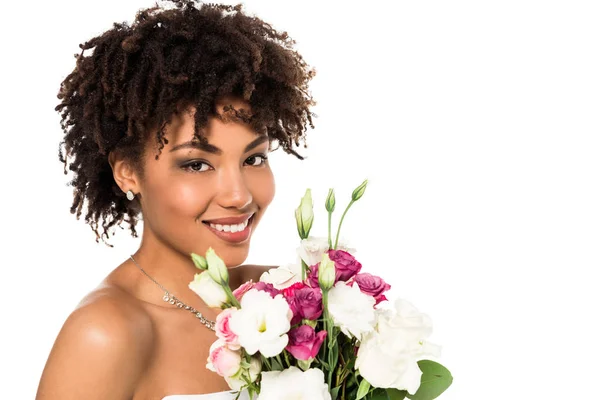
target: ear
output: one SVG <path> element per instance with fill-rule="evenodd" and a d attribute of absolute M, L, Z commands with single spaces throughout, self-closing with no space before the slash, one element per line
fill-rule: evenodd
<path fill-rule="evenodd" d="M 126 193 L 129 189 L 135 194 L 139 193 L 140 191 L 139 179 L 130 163 L 122 157 L 116 151 L 111 151 L 108 157 L 108 161 L 112 169 L 114 179 L 123 192 Z"/>

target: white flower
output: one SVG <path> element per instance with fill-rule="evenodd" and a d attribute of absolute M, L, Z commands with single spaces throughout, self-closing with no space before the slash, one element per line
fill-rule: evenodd
<path fill-rule="evenodd" d="M 279 294 L 273 298 L 268 292 L 251 289 L 241 299 L 241 308 L 231 316 L 229 323 L 231 331 L 237 334 L 240 345 L 245 349 L 248 354 L 254 354 L 258 351 L 266 357 L 278 356 L 288 343 L 288 333 L 293 313 L 283 295 Z"/>
<path fill-rule="evenodd" d="M 297 253 L 304 262 L 309 266 L 319 263 L 322 259 L 323 254 L 329 250 L 329 243 L 327 237 L 316 237 L 310 236 L 307 238 L 302 240 L 300 245 L 297 249 Z M 355 254 L 355 249 L 346 247 L 343 243 L 343 239 L 339 239 L 337 249 L 346 251 L 351 254 Z M 332 237 L 332 242 L 335 242 L 335 237 Z"/>
<path fill-rule="evenodd" d="M 241 390 L 247 383 L 244 381 L 243 376 L 247 378 L 249 377 L 250 382 L 254 382 L 260 374 L 262 367 L 262 363 L 258 357 L 252 357 L 251 359 L 250 366 L 248 370 L 241 369 L 237 374 L 231 377 L 225 377 L 225 380 L 228 384 L 231 389 L 237 391 Z"/>
<path fill-rule="evenodd" d="M 270 371 L 262 373 L 261 390 L 258 400 L 276 400 L 285 399 L 308 400 L 331 400 L 331 396 L 324 378 L 324 374 L 321 370 L 313 368 L 304 372 L 296 367 L 293 366 L 282 371 Z"/>
<path fill-rule="evenodd" d="M 297 265 L 293 264 L 289 264 L 285 266 L 281 266 L 277 268 L 272 268 L 262 274 L 259 280 L 263 282 L 272 284 L 275 289 L 281 290 L 286 288 L 302 280 L 301 275 L 297 272 L 301 272 Z"/>
<path fill-rule="evenodd" d="M 425 314 L 421 313 L 408 301 L 398 299 L 395 303 L 395 312 L 388 310 L 377 310 L 377 323 L 374 331 L 365 335 L 362 340 L 358 351 L 355 367 L 364 378 L 374 387 L 387 388 L 395 388 L 399 390 L 407 390 L 410 394 L 414 394 L 420 386 L 422 372 L 418 366 L 417 361 L 431 356 L 439 357 L 441 350 L 440 346 L 424 341 L 432 332 L 432 326 L 430 318 Z"/>
<path fill-rule="evenodd" d="M 334 325 L 340 327 L 343 333 L 350 337 L 351 335 L 360 340 L 363 333 L 372 332 L 375 322 L 375 312 L 374 308 L 375 300 L 372 296 L 362 293 L 357 285 L 349 286 L 344 282 L 340 281 L 328 292 L 328 310 L 334 322 Z"/>
<path fill-rule="evenodd" d="M 194 280 L 187 286 L 193 291 L 210 307 L 221 307 L 228 299 L 227 295 L 223 287 L 214 281 L 210 276 L 208 270 L 194 276 Z"/>

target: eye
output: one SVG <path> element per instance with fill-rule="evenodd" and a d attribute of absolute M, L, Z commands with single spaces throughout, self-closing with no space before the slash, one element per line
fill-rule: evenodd
<path fill-rule="evenodd" d="M 254 160 L 258 159 L 263 161 L 258 164 L 252 164 L 251 166 L 259 167 L 267 163 L 268 158 L 266 155 L 262 154 L 257 154 L 248 158 L 247 161 L 255 159 Z"/>
<path fill-rule="evenodd" d="M 205 172 L 209 169 L 202 169 L 202 166 L 206 166 L 210 167 L 208 163 L 201 161 L 194 161 L 182 166 L 181 168 L 186 171 L 193 172 Z"/>

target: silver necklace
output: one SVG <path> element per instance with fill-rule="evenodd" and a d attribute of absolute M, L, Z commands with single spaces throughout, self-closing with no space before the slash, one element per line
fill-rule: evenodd
<path fill-rule="evenodd" d="M 167 302 L 173 305 L 175 305 L 179 308 L 187 310 L 191 312 L 208 328 L 214 331 L 216 323 L 204 317 L 203 314 L 194 308 L 185 304 L 178 299 L 173 295 L 165 288 L 144 271 L 135 260 L 131 254 L 130 257 L 136 266 L 150 279 L 164 291 L 163 301 Z"/>

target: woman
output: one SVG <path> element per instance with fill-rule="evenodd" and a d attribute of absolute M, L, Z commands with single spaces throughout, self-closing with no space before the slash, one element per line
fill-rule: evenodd
<path fill-rule="evenodd" d="M 205 368 L 209 347 L 216 338 L 211 327 L 219 311 L 209 307 L 187 287 L 197 270 L 190 259 L 191 252 L 202 254 L 211 246 L 230 269 L 232 287 L 250 279 L 256 280 L 267 267 L 241 265 L 248 255 L 250 238 L 273 198 L 276 187 L 266 156 L 275 140 L 287 152 L 303 159 L 293 148 L 303 139 L 308 124 L 313 127 L 309 107 L 316 104 L 308 94 L 307 84 L 314 75 L 291 45 L 295 42 L 260 19 L 243 14 L 240 7 L 172 1 L 173 8 L 157 7 L 139 11 L 133 24 L 114 24 L 113 28 L 83 44 L 74 71 L 61 83 L 59 109 L 65 134 L 59 158 L 73 173 L 74 200 L 71 210 L 79 219 L 85 201 L 87 205 L 85 220 L 106 245 L 111 229 L 127 221 L 132 235 L 137 238 L 136 225 L 139 216 L 144 220 L 140 248 L 107 276 L 68 317 L 55 342 L 42 375 L 37 395 L 38 400 L 62 399 L 231 399 L 226 381 Z M 93 48 L 93 54 L 84 56 L 85 51 Z"/>

